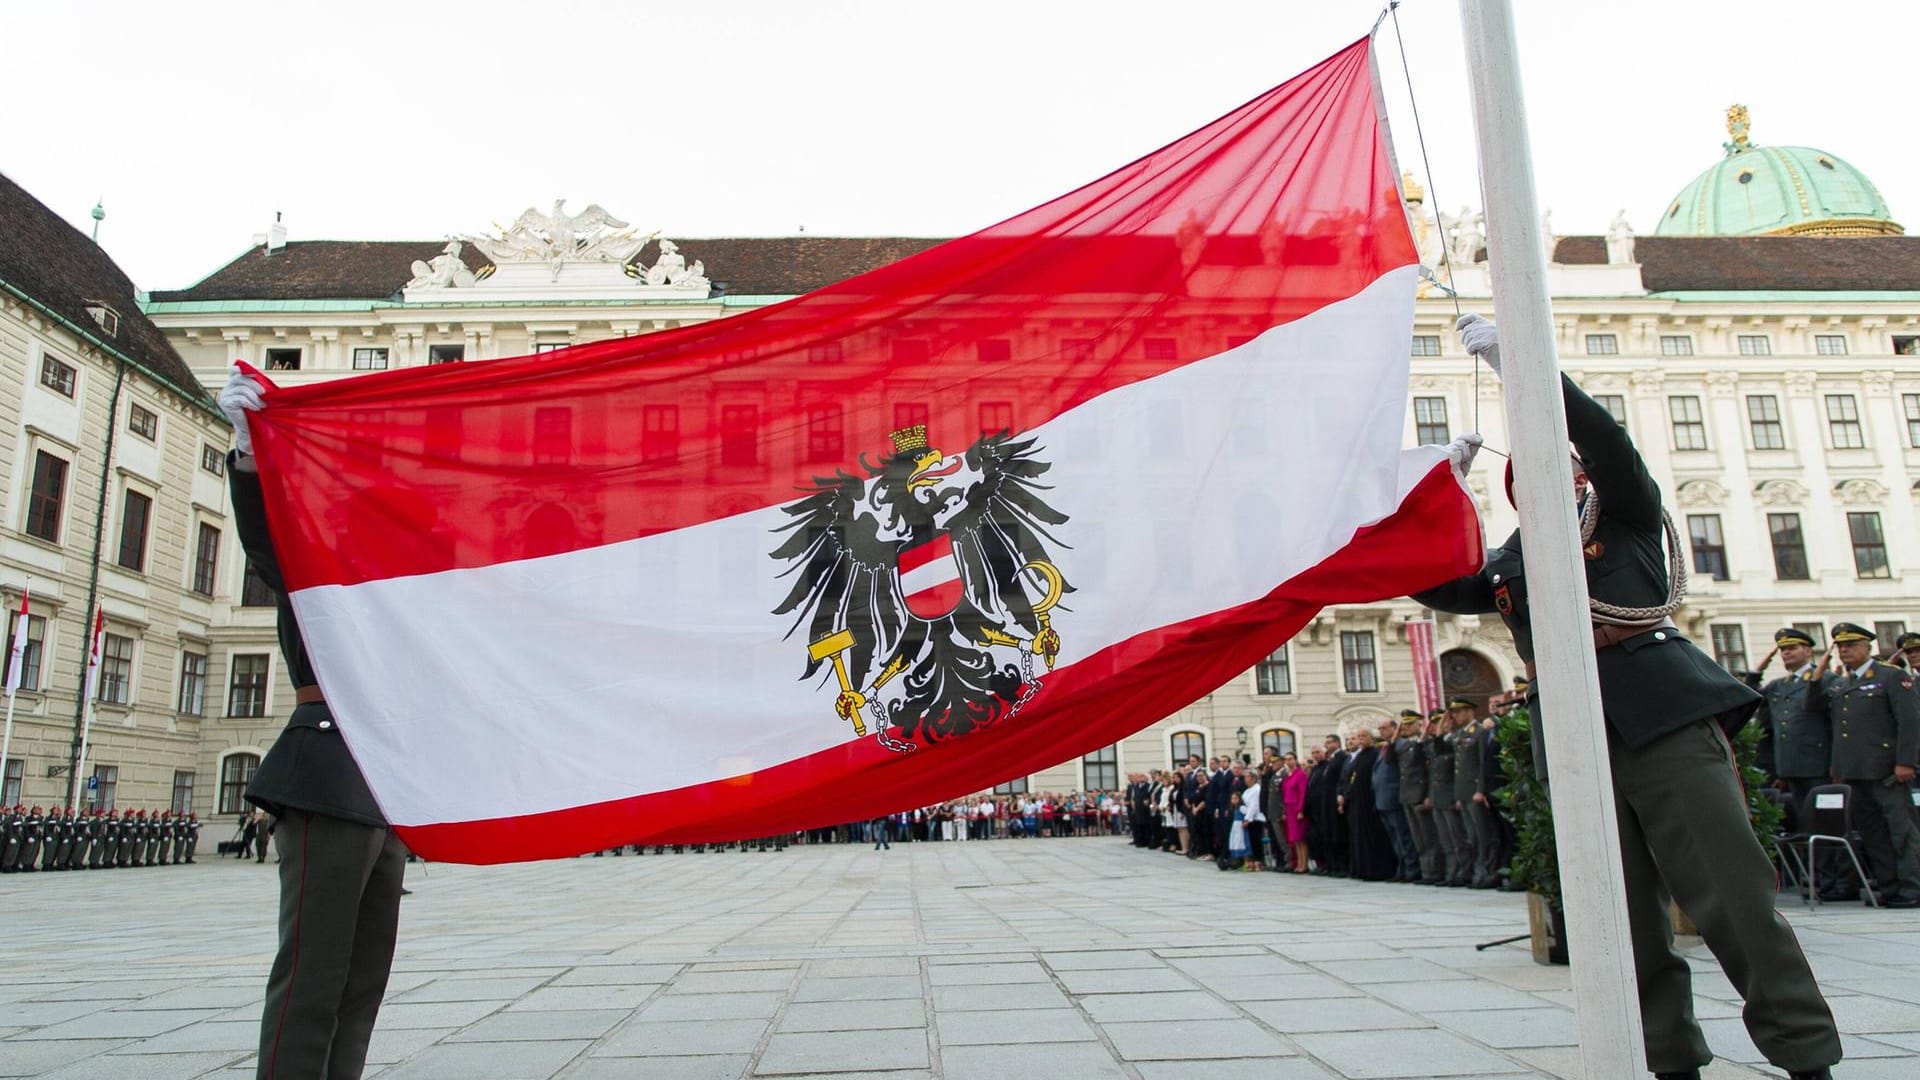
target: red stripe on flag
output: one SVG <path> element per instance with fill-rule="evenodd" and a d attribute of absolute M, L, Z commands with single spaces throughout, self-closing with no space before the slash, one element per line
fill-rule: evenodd
<path fill-rule="evenodd" d="M 1325 604 L 1366 602 L 1405 594 L 1478 569 L 1483 557 L 1474 507 L 1444 461 L 1423 478 L 1392 517 L 1360 531 L 1346 547 L 1262 599 L 1138 636 L 1044 677 L 1043 691 L 1017 720 L 921 750 L 913 758 L 922 768 L 898 769 L 900 758 L 871 739 L 856 740 L 755 773 L 667 792 L 526 816 L 395 828 L 410 849 L 435 862 L 490 863 L 571 856 L 620 844 L 711 842 L 754 837 L 859 820 L 969 794 L 1112 744 L 1243 672 L 1294 634 Z M 818 799 L 822 776 L 835 778 L 831 804 Z"/>
<path fill-rule="evenodd" d="M 952 559 L 952 543 L 951 534 L 943 532 L 936 535 L 933 539 L 902 551 L 899 556 L 899 571 L 905 574 L 934 562 L 939 559 Z"/>

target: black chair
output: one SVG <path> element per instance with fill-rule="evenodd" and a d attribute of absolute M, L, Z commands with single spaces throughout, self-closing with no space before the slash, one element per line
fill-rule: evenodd
<path fill-rule="evenodd" d="M 1816 857 L 1819 844 L 1838 844 L 1847 854 L 1860 880 L 1868 903 L 1876 907 L 1880 906 L 1870 875 L 1865 871 L 1851 838 L 1850 808 L 1851 788 L 1844 784 L 1826 784 L 1811 789 L 1804 805 L 1798 808 L 1798 818 L 1802 831 L 1780 838 L 1779 850 L 1796 864 L 1798 876 L 1806 882 L 1803 898 L 1810 908 L 1820 904 Z"/>

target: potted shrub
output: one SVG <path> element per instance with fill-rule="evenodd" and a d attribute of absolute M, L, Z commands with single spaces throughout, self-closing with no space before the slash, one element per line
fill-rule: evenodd
<path fill-rule="evenodd" d="M 1508 783 L 1498 796 L 1516 833 L 1508 874 L 1514 883 L 1527 889 L 1533 957 L 1538 964 L 1568 964 L 1564 918 L 1552 812 L 1547 789 L 1536 773 L 1530 713 L 1525 709 L 1516 709 L 1498 719 L 1495 733 Z"/>

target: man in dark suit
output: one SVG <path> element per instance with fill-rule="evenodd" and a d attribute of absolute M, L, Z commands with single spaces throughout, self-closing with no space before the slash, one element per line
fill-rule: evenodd
<path fill-rule="evenodd" d="M 1920 825 L 1916 824 L 1913 797 L 1916 763 L 1920 763 L 1920 698 L 1913 673 L 1873 658 L 1874 633 L 1854 623 L 1833 625 L 1829 635 L 1842 670 L 1824 682 L 1821 702 L 1832 726 L 1832 777 L 1851 786 L 1849 813 L 1861 838 L 1883 907 L 1920 908 Z"/>
<path fill-rule="evenodd" d="M 406 850 L 388 826 L 345 742 L 320 688 L 283 581 L 270 533 L 261 479 L 252 456 L 247 414 L 265 404 L 259 385 L 237 371 L 219 396 L 220 407 L 235 427 L 238 450 L 229 456 L 228 471 L 236 527 L 249 563 L 276 595 L 279 644 L 295 693 L 296 706 L 287 725 L 254 774 L 244 797 L 280 821 L 272 836 L 279 859 L 279 948 L 267 982 L 257 1069 L 260 1079 L 317 1077 L 342 1080 L 360 1077 L 389 974 L 396 936 Z M 258 836 L 264 856 L 266 829 Z"/>
<path fill-rule="evenodd" d="M 1210 854 L 1212 834 L 1207 816 L 1205 799 L 1209 775 L 1197 754 L 1191 756 L 1189 770 L 1178 794 L 1182 802 L 1189 829 L 1188 857 L 1197 859 Z"/>
<path fill-rule="evenodd" d="M 1230 760 L 1222 757 L 1209 777 L 1205 797 L 1205 807 L 1212 845 L 1211 851 L 1217 864 L 1224 868 L 1230 859 L 1229 839 L 1232 820 L 1231 796 L 1234 789 L 1234 775 L 1228 766 Z"/>
<path fill-rule="evenodd" d="M 1626 431 L 1606 409 L 1563 376 L 1562 389 L 1569 436 L 1582 461 L 1575 485 L 1590 595 L 1596 605 L 1593 635 L 1613 779 L 1629 919 L 1647 1047 L 1647 1065 L 1658 1077 L 1691 1078 L 1713 1058 L 1694 1016 L 1690 965 L 1673 950 L 1669 899 L 1690 915 L 1744 1000 L 1747 1031 L 1766 1058 L 1798 1080 L 1825 1078 L 1842 1053 L 1834 1021 L 1790 927 L 1774 908 L 1774 869 L 1752 832 L 1730 745 L 1720 725 L 1750 717 L 1759 696 L 1692 645 L 1668 618 L 1647 616 L 1679 605 L 1668 567 L 1660 493 Z M 1463 614 L 1500 614 L 1520 655 L 1530 665 L 1534 652 L 1522 538 L 1518 532 L 1489 554 L 1484 569 L 1415 596 L 1430 608 Z M 1459 325 L 1465 346 L 1499 372 L 1498 336 L 1488 321 L 1470 314 Z"/>

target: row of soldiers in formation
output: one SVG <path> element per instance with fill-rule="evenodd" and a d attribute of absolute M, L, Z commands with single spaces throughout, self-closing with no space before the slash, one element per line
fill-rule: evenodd
<path fill-rule="evenodd" d="M 45 813 L 38 805 L 30 809 L 17 805 L 0 816 L 0 873 L 116 868 L 193 862 L 201 824 L 193 813 L 136 810 L 118 811 L 57 809 Z"/>

